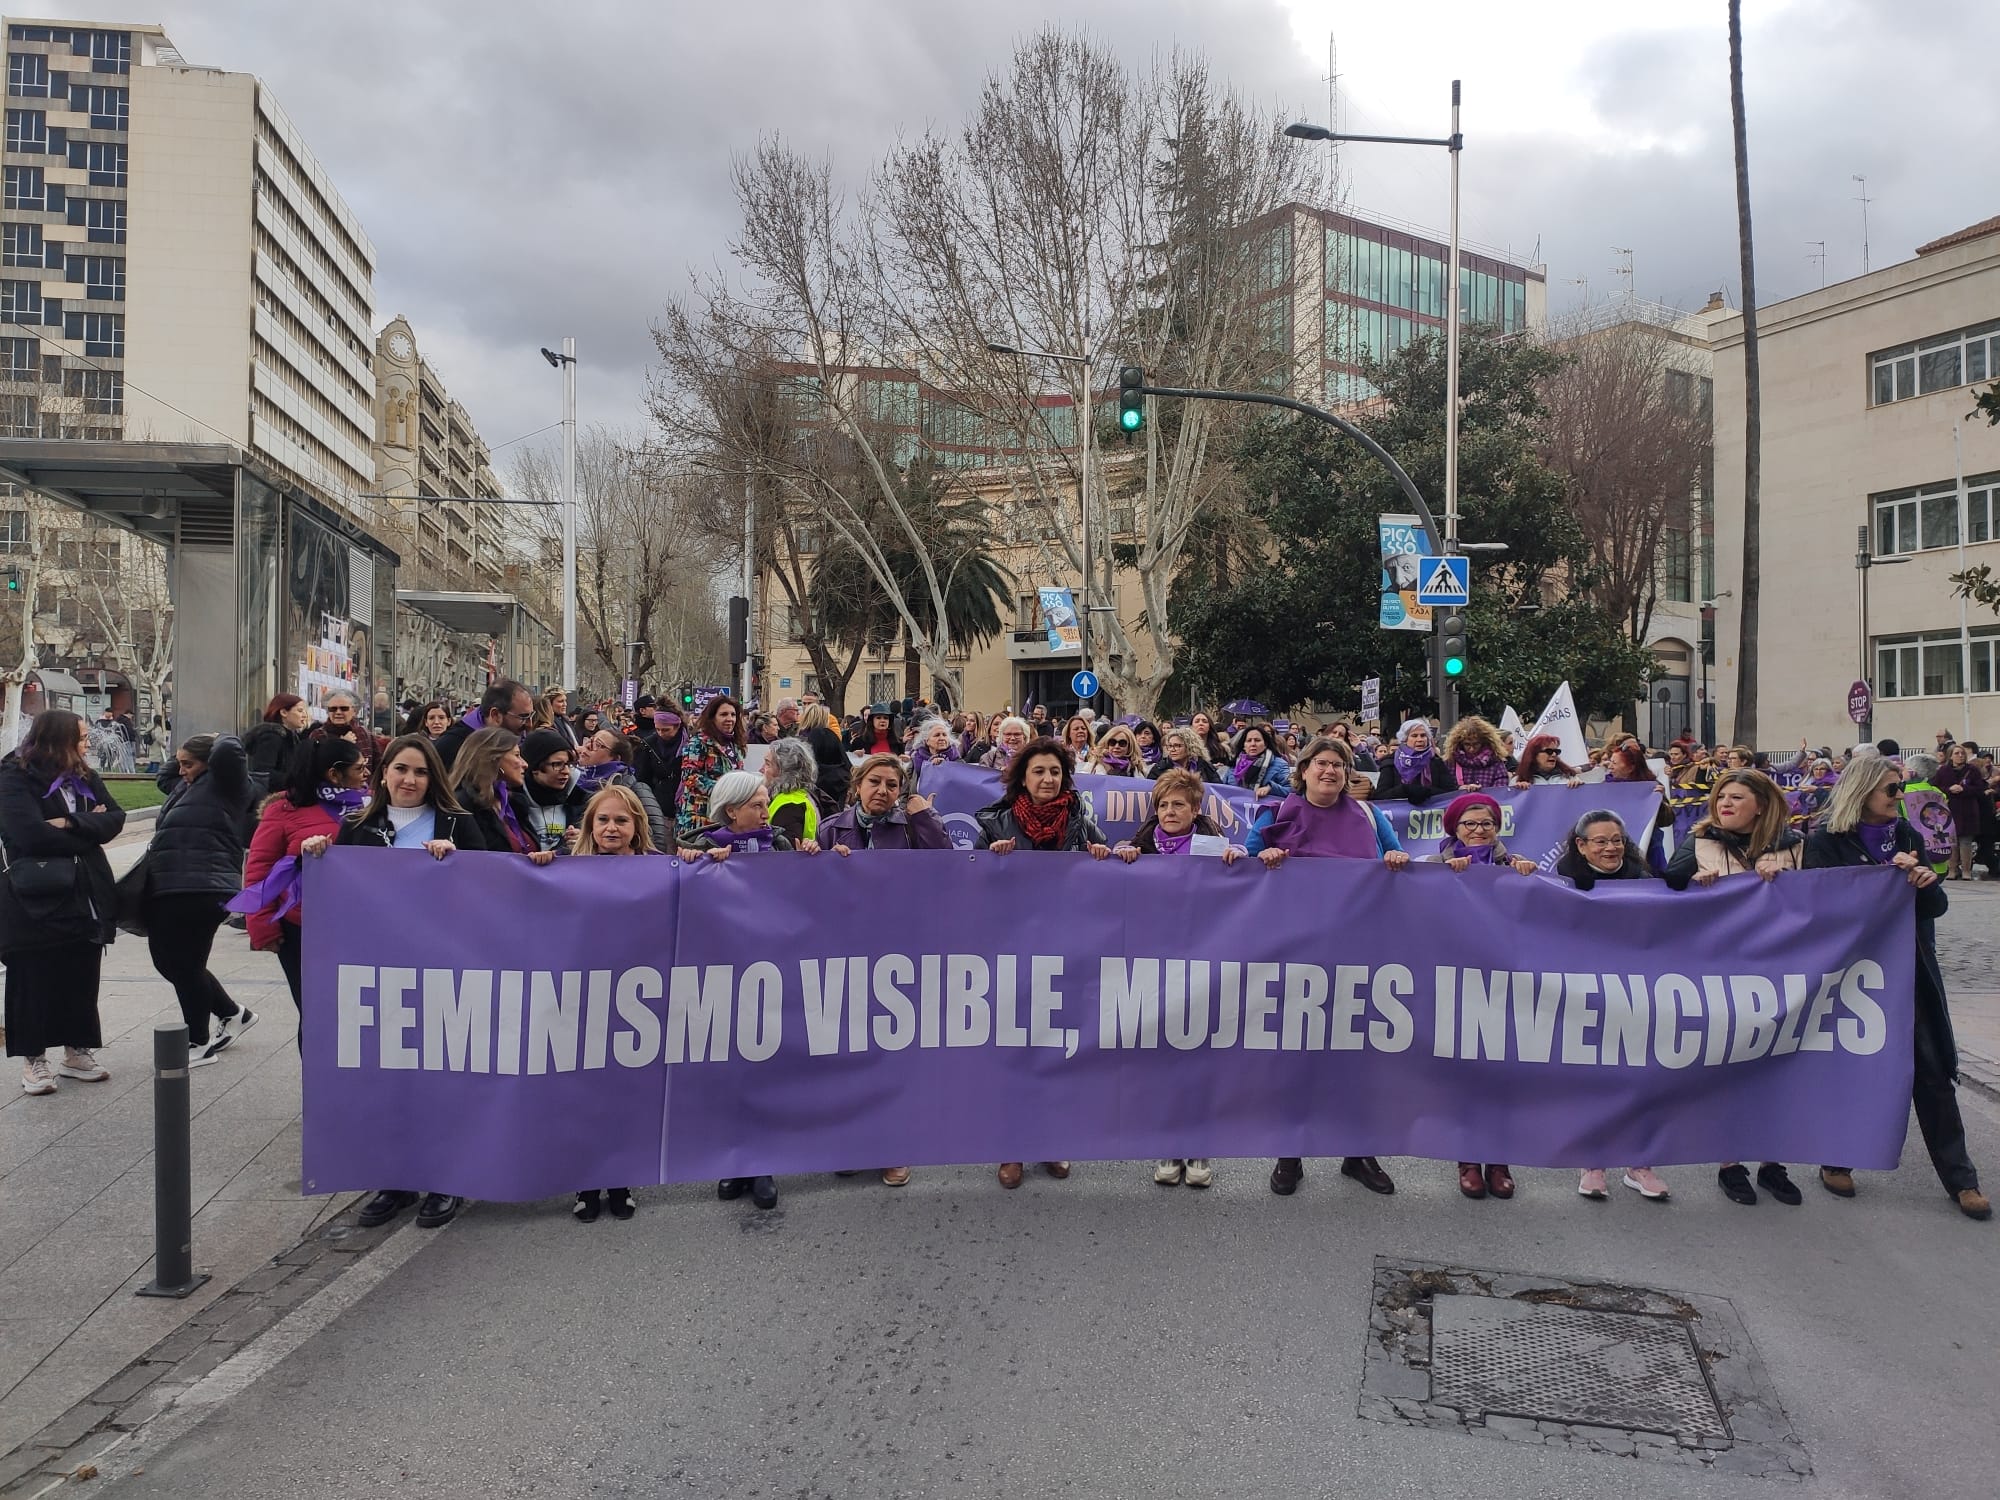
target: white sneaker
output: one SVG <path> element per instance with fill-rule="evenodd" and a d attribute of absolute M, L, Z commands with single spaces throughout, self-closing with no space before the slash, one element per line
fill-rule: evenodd
<path fill-rule="evenodd" d="M 1187 1185 L 1193 1188 L 1205 1188 L 1211 1185 L 1213 1178 L 1213 1172 L 1208 1159 L 1195 1158 L 1185 1160 L 1185 1180 Z"/>
<path fill-rule="evenodd" d="M 107 1081 L 111 1075 L 98 1061 L 90 1049 L 65 1048 L 63 1060 L 54 1070 L 61 1076 L 85 1081 Z"/>
<path fill-rule="evenodd" d="M 233 1039 L 239 1037 L 260 1019 L 260 1015 L 246 1007 L 241 1007 L 235 1016 L 225 1019 L 221 1024 L 222 1033 Z"/>
<path fill-rule="evenodd" d="M 216 1062 L 224 1050 L 230 1046 L 235 1037 L 224 1030 L 207 1043 L 190 1051 L 189 1068 L 204 1066 Z"/>
<path fill-rule="evenodd" d="M 58 1086 L 46 1056 L 38 1055 L 25 1059 L 22 1090 L 29 1095 L 43 1095 L 56 1093 Z"/>
<path fill-rule="evenodd" d="M 1181 1181 L 1183 1164 L 1180 1159 L 1161 1159 L 1157 1162 L 1153 1175 L 1153 1181 L 1160 1185 L 1176 1185 Z"/>

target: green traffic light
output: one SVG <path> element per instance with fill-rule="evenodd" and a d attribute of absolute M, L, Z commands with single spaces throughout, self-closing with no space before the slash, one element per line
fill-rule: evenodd
<path fill-rule="evenodd" d="M 1458 656 L 1447 656 L 1444 661 L 1444 672 L 1449 677 L 1456 677 L 1463 674 L 1466 664 L 1463 658 Z"/>
<path fill-rule="evenodd" d="M 1134 432 L 1141 428 L 1144 420 L 1143 411 L 1136 408 L 1128 408 L 1121 411 L 1120 418 L 1121 427 L 1128 432 Z"/>

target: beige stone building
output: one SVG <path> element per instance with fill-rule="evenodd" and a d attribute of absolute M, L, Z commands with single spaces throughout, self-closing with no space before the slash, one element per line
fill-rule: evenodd
<path fill-rule="evenodd" d="M 1986 745 L 2000 738 L 2000 621 L 1979 605 L 1960 607 L 1947 578 L 1969 566 L 2000 561 L 2000 431 L 1972 413 L 1975 392 L 2000 375 L 2000 217 L 1923 245 L 1910 260 L 1768 306 L 1759 311 L 1762 406 L 1762 589 L 1759 637 L 1759 738 L 1763 748 L 1855 741 L 1861 732 L 1846 714 L 1850 684 L 1865 677 L 1875 690 L 1874 734 L 1929 748 L 1941 728 Z M 1730 733 L 1740 638 L 1740 563 L 1743 537 L 1744 385 L 1741 317 L 1722 320 L 1715 333 L 1717 583 L 1725 594 L 1718 611 L 1715 680 L 1720 725 Z M 1875 565 L 1857 568 L 1858 545 Z"/>

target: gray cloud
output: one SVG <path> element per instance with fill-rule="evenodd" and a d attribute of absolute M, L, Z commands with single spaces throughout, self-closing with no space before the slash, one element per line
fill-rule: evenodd
<path fill-rule="evenodd" d="M 635 423 L 652 350 L 647 325 L 696 268 L 724 262 L 734 223 L 728 163 L 769 131 L 822 151 L 854 181 L 902 134 L 956 127 L 1020 35 L 1078 18 L 1136 62 L 1175 46 L 1202 49 L 1244 95 L 1322 115 L 1325 89 L 1276 0 L 1104 0 L 1083 10 L 1047 0 L 811 3 L 745 5 L 484 3 L 273 5 L 267 0 L 157 0 L 154 9 L 190 60 L 260 74 L 292 115 L 377 243 L 379 317 L 402 311 L 489 441 L 500 444 L 557 416 L 560 388 L 533 351 L 569 332 L 580 340 L 580 412 L 585 422 Z M 1892 6 L 1850 0 L 1752 12 L 1748 75 L 1760 286 L 1767 301 L 1813 285 L 1807 241 L 1828 240 L 1830 280 L 1859 270 L 1859 212 L 1849 174 L 1869 174 L 1876 265 L 1907 257 L 1915 244 L 1995 212 L 1983 165 L 1997 120 L 1989 60 L 2000 53 L 2000 7 Z M 1591 49 L 1570 88 L 1594 104 L 1606 135 L 1589 142 L 1555 130 L 1480 135 L 1479 100 L 1543 86 L 1503 69 L 1468 78 L 1467 233 L 1527 252 L 1539 241 L 1557 304 L 1577 295 L 1568 278 L 1587 275 L 1594 297 L 1613 291 L 1611 244 L 1635 248 L 1639 294 L 1688 305 L 1737 280 L 1724 27 L 1717 5 L 1712 29 L 1635 32 Z M 1444 163 L 1406 152 L 1398 162 L 1359 164 L 1356 205 L 1443 227 Z M 1463 34 L 1531 25 L 1532 10 L 1468 5 L 1450 24 Z M 108 13 L 101 5 L 45 0 L 44 9 L 82 19 Z"/>

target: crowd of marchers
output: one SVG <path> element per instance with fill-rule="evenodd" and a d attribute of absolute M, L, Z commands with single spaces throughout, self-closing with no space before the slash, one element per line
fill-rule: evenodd
<path fill-rule="evenodd" d="M 74 713 L 45 711 L 0 766 L 0 961 L 4 961 L 6 1042 L 31 1096 L 107 1078 L 97 1004 L 102 953 L 120 929 L 143 934 L 188 1023 L 192 1067 L 222 1060 L 257 1020 L 208 970 L 217 930 L 238 912 L 255 948 L 275 952 L 295 1005 L 301 1004 L 304 923 L 332 919 L 301 900 L 300 862 L 343 844 L 410 859 L 484 850 L 558 868 L 574 858 L 672 856 L 691 861 L 780 852 L 847 860 L 952 844 L 921 782 L 930 765 L 962 761 L 997 773 L 1000 795 L 977 813 L 978 847 L 1003 856 L 1051 853 L 1122 862 L 1208 855 L 1277 872 L 1292 858 L 1359 858 L 1394 872 L 1421 858 L 1460 871 L 1486 865 L 1591 891 L 1610 880 L 1747 890 L 1800 869 L 1876 864 L 1901 872 L 1882 896 L 1916 903 L 1914 1113 L 1941 1184 L 1965 1216 L 1989 1218 L 1956 1100 L 1957 1057 L 1934 936 L 1949 880 L 2000 872 L 1990 754 L 1941 732 L 1936 750 L 1910 753 L 1891 741 L 1799 752 L 1779 767 L 1744 746 L 1711 750 L 1687 734 L 1655 752 L 1623 732 L 1571 763 L 1554 735 L 1513 742 L 1477 715 L 1445 727 L 1413 717 L 1386 739 L 1339 721 L 1311 727 L 1257 714 L 1193 712 L 1170 724 L 1093 714 L 937 712 L 918 700 L 872 705 L 844 725 L 810 695 L 760 714 L 719 693 L 691 706 L 642 695 L 629 710 L 501 680 L 473 704 L 409 703 L 395 722 L 335 693 L 317 723 L 299 697 L 281 693 L 244 733 L 200 733 L 182 741 L 159 781 L 168 794 L 140 865 L 115 882 L 104 850 L 126 819 L 92 763 L 90 729 Z M 1659 793 L 1654 818 L 1640 827 L 1603 808 L 1578 818 L 1551 874 L 1506 848 L 1499 791 L 1598 781 L 1645 783 Z M 1106 836 L 1075 781 L 1078 774 L 1150 779 L 1150 817 L 1127 839 Z M 1730 1163 L 1718 1167 L 1719 1189 L 1738 1204 L 1803 1201 L 1784 1163 Z M 372 1194 L 360 1218 L 378 1225 L 415 1206 L 419 1225 L 438 1226 L 460 1212 L 460 1198 L 407 1184 Z M 1405 849 L 1378 802 L 1437 804 L 1444 836 L 1435 848 Z M 1232 842 L 1201 809 L 1214 783 L 1246 788 L 1255 804 L 1241 842 Z M 1456 1183 L 1467 1198 L 1510 1200 L 1518 1188 L 1508 1163 L 1459 1161 Z M 583 1222 L 635 1212 L 631 1189 L 584 1188 L 572 1208 Z M 1156 1183 L 1210 1186 L 1214 1163 L 1197 1153 L 1155 1163 Z M 1394 1179 L 1374 1156 L 1350 1155 L 1338 1170 L 1373 1193 L 1394 1193 Z M 775 1206 L 776 1181 L 759 1174 L 720 1182 L 717 1195 Z M 1621 1186 L 1658 1203 L 1671 1192 L 1652 1163 L 1618 1168 Z M 1579 1161 L 1578 1194 L 1600 1203 L 1610 1197 L 1611 1166 Z M 1305 1163 L 1282 1157 L 1268 1173 L 1274 1194 L 1297 1192 Z M 1854 1172 L 1833 1162 L 1817 1169 L 1827 1193 L 1854 1197 Z M 1027 1163 L 1002 1162 L 997 1180 L 1017 1188 Z M 909 1166 L 887 1166 L 883 1183 L 907 1184 Z M 1069 1177 L 1069 1161 L 1047 1161 L 1049 1176 Z"/>

